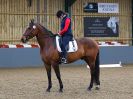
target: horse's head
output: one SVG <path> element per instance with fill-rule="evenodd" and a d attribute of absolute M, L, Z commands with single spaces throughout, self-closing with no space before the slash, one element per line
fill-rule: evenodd
<path fill-rule="evenodd" d="M 30 20 L 32 21 L 29 23 L 28 29 L 27 27 L 21 39 L 22 42 L 25 43 L 30 39 L 37 35 L 38 33 L 38 29 L 37 24 L 34 23 L 34 20 Z"/>
<path fill-rule="evenodd" d="M 47 37 L 55 37 L 57 34 L 54 34 L 50 31 L 41 25 L 36 23 L 34 23 L 34 20 L 31 20 L 31 22 L 29 24 L 28 28 L 27 27 L 22 37 L 21 40 L 23 43 L 26 43 L 30 39 L 33 38 L 34 36 L 37 36 L 38 38 L 42 38 L 43 37 L 43 38 L 47 38 Z M 41 34 L 41 35 L 38 35 Z M 43 35 L 43 36 L 42 35 Z M 40 37 L 39 37 L 40 36 Z"/>

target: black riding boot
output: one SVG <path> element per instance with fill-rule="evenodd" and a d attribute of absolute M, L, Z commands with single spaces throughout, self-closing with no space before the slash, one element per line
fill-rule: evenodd
<path fill-rule="evenodd" d="M 66 54 L 68 53 L 64 52 L 61 52 L 61 63 L 67 64 L 65 63 L 67 63 L 67 59 Z"/>

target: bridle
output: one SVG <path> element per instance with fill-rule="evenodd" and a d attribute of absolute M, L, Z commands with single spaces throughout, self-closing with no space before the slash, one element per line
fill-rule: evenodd
<path fill-rule="evenodd" d="M 35 36 L 33 35 L 28 35 L 31 34 L 34 30 L 34 28 L 33 28 L 30 30 L 31 31 L 25 34 L 22 35 L 27 39 L 27 40 L 33 38 Z"/>
<path fill-rule="evenodd" d="M 27 39 L 25 40 L 28 40 L 34 37 L 35 36 L 39 39 L 49 38 L 53 38 L 57 35 L 56 34 L 54 35 L 51 31 L 49 31 L 45 28 L 43 27 L 39 24 L 35 25 L 37 24 L 32 25 L 31 27 L 28 27 L 32 29 L 28 31 L 30 32 L 28 32 L 25 34 L 22 35 Z M 33 34 L 33 31 L 36 29 L 38 28 L 43 32 L 45 32 L 43 36 L 42 37 L 38 35 L 40 34 L 38 33 L 37 32 L 34 36 Z M 36 28 L 32 28 L 35 26 L 36 26 Z M 49 33 L 51 32 L 51 34 Z M 31 34 L 33 35 L 30 35 Z"/>

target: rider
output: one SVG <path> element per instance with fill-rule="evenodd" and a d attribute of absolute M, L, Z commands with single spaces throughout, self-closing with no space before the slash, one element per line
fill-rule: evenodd
<path fill-rule="evenodd" d="M 67 53 L 66 46 L 68 45 L 69 41 L 73 40 L 73 36 L 71 26 L 71 20 L 69 16 L 68 18 L 68 15 L 64 12 L 62 10 L 58 10 L 60 11 L 57 11 L 56 15 L 58 19 L 59 17 L 61 20 L 61 29 L 59 33 L 57 33 L 61 36 L 62 42 L 62 46 L 61 47 L 62 51 L 61 55 L 62 59 L 60 60 L 64 63 L 67 63 Z"/>

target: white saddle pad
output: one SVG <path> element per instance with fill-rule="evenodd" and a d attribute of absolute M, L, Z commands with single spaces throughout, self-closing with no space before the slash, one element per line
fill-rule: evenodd
<path fill-rule="evenodd" d="M 78 48 L 76 40 L 72 40 L 74 41 L 69 41 L 69 50 L 66 52 L 75 52 L 79 49 Z M 57 50 L 60 52 L 62 52 L 60 46 L 59 41 L 60 37 L 58 36 L 56 36 L 56 42 Z"/>

